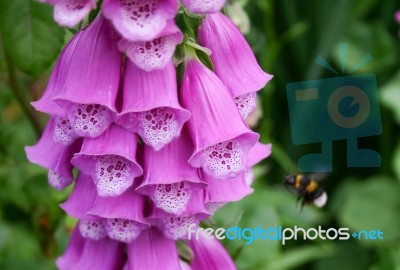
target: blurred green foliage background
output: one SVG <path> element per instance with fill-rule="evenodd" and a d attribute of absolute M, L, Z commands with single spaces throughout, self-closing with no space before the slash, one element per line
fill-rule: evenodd
<path fill-rule="evenodd" d="M 321 226 L 326 227 L 348 227 L 354 231 L 376 229 L 384 231 L 384 241 L 353 240 L 343 241 L 289 241 L 284 247 L 277 241 L 256 241 L 247 247 L 243 241 L 224 241 L 240 269 L 263 270 L 304 269 L 327 270 L 333 269 L 356 270 L 400 269 L 400 141 L 398 136 L 400 129 L 400 26 L 394 21 L 394 12 L 400 8 L 399 0 L 297 0 L 230 0 L 225 11 L 241 26 L 254 50 L 263 69 L 275 77 L 259 95 L 263 115 L 255 128 L 261 133 L 262 142 L 273 142 L 273 155 L 256 168 L 255 193 L 243 200 L 226 206 L 212 219 L 219 228 L 237 225 L 244 227 L 291 227 L 297 225 L 305 228 Z M 27 162 L 23 148 L 36 142 L 47 120 L 44 116 L 33 111 L 28 102 L 38 99 L 46 84 L 52 66 L 62 47 L 71 36 L 71 32 L 58 27 L 53 21 L 51 7 L 29 0 L 0 0 L 0 269 L 54 269 L 54 259 L 62 253 L 68 241 L 68 235 L 74 224 L 57 206 L 69 196 L 70 188 L 60 193 L 47 186 L 47 171 Z M 285 88 L 287 83 L 334 76 L 314 63 L 316 56 L 321 55 L 336 67 L 340 66 L 338 47 L 339 42 L 349 43 L 349 52 L 346 62 L 346 70 L 350 70 L 364 54 L 370 52 L 375 59 L 356 73 L 375 73 L 377 77 L 384 134 L 360 142 L 372 147 L 382 155 L 381 168 L 346 168 L 346 142 L 338 141 L 333 143 L 334 155 L 334 170 L 323 183 L 329 195 L 328 205 L 321 209 L 310 206 L 301 211 L 295 202 L 296 198 L 282 187 L 283 175 L 296 172 L 296 161 L 303 153 L 319 152 L 319 145 L 294 146 L 292 142 Z"/>

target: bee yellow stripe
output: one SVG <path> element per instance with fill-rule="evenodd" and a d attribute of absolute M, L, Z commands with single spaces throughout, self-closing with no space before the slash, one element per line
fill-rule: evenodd
<path fill-rule="evenodd" d="M 301 183 L 302 175 L 297 175 L 295 179 L 295 188 L 299 188 Z"/>
<path fill-rule="evenodd" d="M 306 188 L 306 191 L 309 193 L 314 191 L 318 186 L 318 184 L 313 180 L 311 181 L 310 182 Z"/>

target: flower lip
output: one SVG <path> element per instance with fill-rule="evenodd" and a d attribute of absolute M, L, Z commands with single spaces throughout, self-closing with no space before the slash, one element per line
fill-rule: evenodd
<path fill-rule="evenodd" d="M 183 34 L 171 19 L 167 24 L 163 31 L 153 39 L 149 41 L 130 41 L 126 39 L 122 39 L 118 42 L 118 46 L 121 51 L 125 51 L 130 60 L 138 67 L 146 71 L 150 71 L 158 69 L 163 69 L 171 60 L 177 44 L 181 43 L 183 39 Z"/>
<path fill-rule="evenodd" d="M 68 186 L 73 182 L 73 179 L 66 179 L 56 172 L 50 169 L 48 172 L 48 184 L 54 188 L 60 191 L 64 189 Z"/>
<path fill-rule="evenodd" d="M 48 2 L 54 6 L 54 19 L 59 25 L 69 27 L 73 27 L 86 16 L 90 11 L 96 7 L 96 0 L 51 0 Z"/>
<path fill-rule="evenodd" d="M 159 225 L 159 221 L 166 218 L 173 217 L 186 217 L 193 216 L 197 220 L 203 220 L 209 217 L 211 215 L 208 211 L 204 206 L 204 191 L 200 191 L 196 192 L 193 192 L 191 199 L 188 204 L 186 210 L 179 214 L 172 214 L 167 212 L 162 209 L 158 208 L 154 203 L 152 206 L 150 213 L 146 218 L 150 224 Z"/>
<path fill-rule="evenodd" d="M 143 0 L 139 1 L 127 0 L 104 0 L 102 6 L 104 15 L 110 20 L 111 20 L 114 26 L 125 39 L 133 41 L 148 41 L 154 39 L 164 28 L 168 21 L 174 18 L 178 10 L 179 4 L 177 0 Z"/>
<path fill-rule="evenodd" d="M 248 152 L 254 144 L 258 141 L 259 137 L 258 133 L 252 132 L 246 132 L 236 137 L 226 139 L 228 140 L 222 141 L 225 142 L 235 140 L 239 143 L 240 147 L 243 152 L 243 159 L 245 159 L 248 154 Z M 204 157 L 204 151 L 209 147 L 214 145 L 206 145 L 201 148 L 199 148 L 193 153 L 188 162 L 193 166 L 198 167 L 204 167 L 203 163 L 205 162 Z M 242 169 L 239 170 L 232 174 L 228 174 L 225 176 L 221 176 L 222 178 L 220 179 L 227 179 L 225 178 L 235 177 L 241 173 L 245 170 L 245 163 L 243 160 Z"/>
<path fill-rule="evenodd" d="M 200 213 L 188 215 L 178 216 L 167 214 L 161 210 L 157 209 L 154 215 L 159 217 L 157 218 L 151 217 L 150 219 L 153 223 L 156 226 L 163 232 L 165 236 L 171 239 L 176 240 L 183 239 L 187 239 L 189 226 L 192 224 L 198 225 L 200 221 L 205 219 L 209 217 L 211 213 L 203 214 L 205 213 Z"/>
<path fill-rule="evenodd" d="M 197 215 L 199 218 L 209 216 L 210 214 L 204 206 L 204 190 L 192 189 L 184 186 L 184 182 L 178 183 L 167 185 L 158 185 L 154 190 L 153 194 L 149 194 L 153 204 L 153 208 L 148 220 L 153 223 L 155 219 L 164 218 L 171 216 L 177 216 L 181 217 L 184 216 Z"/>
<path fill-rule="evenodd" d="M 186 8 L 191 12 L 196 14 L 213 13 L 217 12 L 222 8 L 225 3 L 225 0 L 182 0 L 183 3 Z"/>

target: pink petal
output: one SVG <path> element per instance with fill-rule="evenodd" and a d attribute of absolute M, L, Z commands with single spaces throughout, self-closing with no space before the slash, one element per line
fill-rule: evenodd
<path fill-rule="evenodd" d="M 263 144 L 259 142 L 257 142 L 249 151 L 248 156 L 247 165 L 249 168 L 254 166 L 260 162 L 264 159 L 270 156 L 272 149 L 272 144 Z"/>
<path fill-rule="evenodd" d="M 48 123 L 37 145 L 24 147 L 26 154 L 29 161 L 50 170 L 49 175 L 49 182 L 55 189 L 62 189 L 69 185 L 73 180 L 72 170 L 73 168 L 71 161 L 73 154 L 79 151 L 82 141 L 78 140 L 69 145 L 61 144 L 55 141 L 58 139 L 55 132 L 56 122 L 55 118 L 51 118 Z"/>
<path fill-rule="evenodd" d="M 172 270 L 180 270 L 179 258 L 175 242 L 167 238 L 159 231 L 155 227 L 142 232 L 140 236 L 135 241 L 128 245 L 128 269 L 131 270 L 155 269 Z"/>
<path fill-rule="evenodd" d="M 194 254 L 194 259 L 191 263 L 191 270 L 201 270 L 205 269 L 210 270 L 217 270 L 221 269 L 228 270 L 236 270 L 236 267 L 232 259 L 221 243 L 215 238 L 211 239 L 208 239 L 201 234 L 199 234 L 199 239 L 193 239 L 188 241 L 191 248 Z"/>
<path fill-rule="evenodd" d="M 65 254 L 57 259 L 56 264 L 60 270 L 91 269 L 121 269 L 124 262 L 124 245 L 118 243 L 107 238 L 96 241 L 88 239 L 85 239 L 80 235 L 79 230 L 75 229 L 73 236 L 71 239 Z"/>
<path fill-rule="evenodd" d="M 229 18 L 219 12 L 218 13 L 210 14 L 205 17 L 199 29 L 198 37 L 201 45 L 210 49 L 212 53 L 211 58 L 214 65 L 216 74 L 228 88 L 233 97 L 237 97 L 246 94 L 257 91 L 264 87 L 269 80 L 272 79 L 272 76 L 264 72 L 260 67 L 249 45 L 239 30 Z"/>
<path fill-rule="evenodd" d="M 96 192 L 96 188 L 90 176 L 86 175 L 80 172 L 77 178 L 72 192 L 67 201 L 61 204 L 60 207 L 70 216 L 79 219 L 90 219 L 91 216 L 87 213 L 92 209 L 95 202 L 97 193 Z"/>
<path fill-rule="evenodd" d="M 190 109 L 192 116 L 188 122 L 191 135 L 195 145 L 195 149 L 189 161 L 190 164 L 195 167 L 202 167 L 205 172 L 218 178 L 222 179 L 226 179 L 237 176 L 245 170 L 246 160 L 248 151 L 257 141 L 258 135 L 249 130 L 244 123 L 233 101 L 226 88 L 214 73 L 197 60 L 192 59 L 187 61 L 185 70 L 182 81 L 181 92 L 181 100 L 185 108 Z"/>
<path fill-rule="evenodd" d="M 77 226 L 72 233 L 66 250 L 64 254 L 56 260 L 56 264 L 59 269 L 62 270 L 70 270 L 72 265 L 78 261 L 80 257 L 83 250 L 85 244 L 85 240 L 81 235 Z"/>
<path fill-rule="evenodd" d="M 219 203 L 221 206 L 227 203 L 241 200 L 242 199 L 253 192 L 253 189 L 248 186 L 245 180 L 244 173 L 243 173 L 235 177 L 227 180 L 223 180 L 217 179 L 206 174 L 201 175 L 208 185 L 206 192 L 205 204 L 207 209 L 211 206 L 211 207 L 216 206 L 215 203 Z"/>

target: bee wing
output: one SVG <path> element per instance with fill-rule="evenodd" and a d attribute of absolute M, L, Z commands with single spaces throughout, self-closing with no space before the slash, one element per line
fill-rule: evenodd
<path fill-rule="evenodd" d="M 288 191 L 293 194 L 297 194 L 296 195 L 300 192 L 297 191 L 299 190 L 297 189 L 293 186 L 288 185 L 284 185 L 287 191 Z"/>
<path fill-rule="evenodd" d="M 315 181 L 319 182 L 324 180 L 328 175 L 328 173 L 324 172 L 318 172 L 314 173 L 310 174 L 312 175 L 308 175 L 308 179 L 309 178 Z"/>

